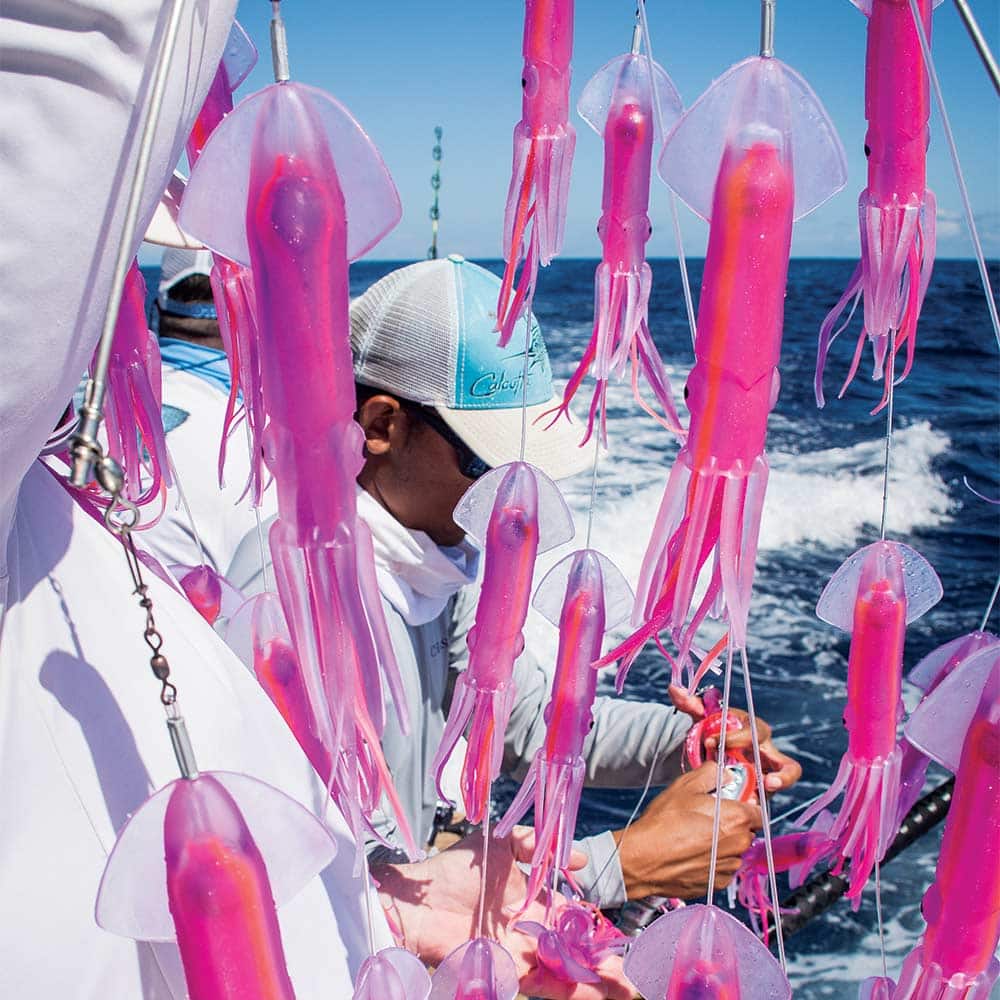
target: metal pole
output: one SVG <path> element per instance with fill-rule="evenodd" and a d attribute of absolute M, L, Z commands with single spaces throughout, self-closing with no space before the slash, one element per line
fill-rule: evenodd
<path fill-rule="evenodd" d="M 272 18 L 270 24 L 270 33 L 273 74 L 276 83 L 287 82 L 290 78 L 287 37 L 284 23 L 280 11 L 280 0 L 272 0 Z"/>
<path fill-rule="evenodd" d="M 761 0 L 760 57 L 769 58 L 774 57 L 775 8 L 777 0 Z"/>
<path fill-rule="evenodd" d="M 1000 96 L 1000 69 L 985 39 L 969 5 L 967 0 L 954 0 L 956 8 L 980 57 L 996 91 Z"/>
<path fill-rule="evenodd" d="M 126 275 L 130 265 L 141 197 L 148 173 L 155 130 L 160 117 L 166 88 L 167 74 L 174 50 L 185 5 L 184 0 L 167 0 L 171 7 L 154 70 L 148 110 L 144 123 L 130 192 L 126 207 L 93 376 L 88 382 L 78 431 L 73 441 L 72 452 L 73 457 L 70 481 L 79 488 L 85 487 L 92 479 L 94 466 L 101 456 L 97 435 L 103 416 L 107 372 Z"/>
<path fill-rule="evenodd" d="M 636 9 L 635 22 L 631 42 L 631 54 L 636 55 L 640 53 L 642 36 L 642 21 L 640 9 L 638 5 Z M 640 4 L 645 0 L 639 0 Z"/>

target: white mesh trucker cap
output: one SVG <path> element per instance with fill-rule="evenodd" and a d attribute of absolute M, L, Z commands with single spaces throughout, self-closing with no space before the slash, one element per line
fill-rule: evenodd
<path fill-rule="evenodd" d="M 356 381 L 433 408 L 470 449 L 493 468 L 519 458 L 522 426 L 522 387 L 525 361 L 524 324 L 519 322 L 508 347 L 497 347 L 496 308 L 501 279 L 457 254 L 447 258 L 420 262 L 398 269 L 376 282 L 351 304 L 351 339 Z M 583 428 L 562 418 L 547 430 L 548 420 L 534 421 L 561 401 L 554 391 L 549 358 L 536 318 L 532 315 L 527 370 L 527 429 L 524 458 L 555 479 L 567 478 L 592 466 L 593 447 L 579 448 Z"/>

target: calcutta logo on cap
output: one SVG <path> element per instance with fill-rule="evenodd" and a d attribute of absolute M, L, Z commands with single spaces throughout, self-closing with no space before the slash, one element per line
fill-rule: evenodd
<path fill-rule="evenodd" d="M 484 372 L 474 378 L 468 386 L 467 395 L 474 399 L 492 400 L 494 404 L 508 406 L 521 405 L 522 384 L 525 377 L 525 352 L 523 349 L 501 359 L 497 370 Z M 529 396 L 534 395 L 531 391 L 534 382 L 541 380 L 544 385 L 547 399 L 551 394 L 551 371 L 546 348 L 536 322 L 532 330 L 532 339 L 528 349 L 527 368 L 527 379 Z"/>

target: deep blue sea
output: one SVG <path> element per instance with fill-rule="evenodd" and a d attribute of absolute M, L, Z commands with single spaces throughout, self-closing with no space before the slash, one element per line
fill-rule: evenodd
<path fill-rule="evenodd" d="M 749 629 L 749 652 L 757 710 L 771 723 L 783 747 L 801 761 L 805 775 L 793 792 L 772 802 L 775 816 L 815 794 L 831 782 L 847 742 L 841 721 L 849 637 L 816 619 L 814 605 L 828 577 L 851 552 L 877 538 L 881 509 L 885 415 L 868 415 L 883 391 L 863 372 L 839 402 L 834 393 L 848 366 L 856 335 L 843 334 L 827 367 L 827 407 L 818 411 L 812 389 L 818 326 L 851 275 L 853 260 L 795 259 L 790 264 L 781 367 L 782 393 L 770 421 L 767 450 L 771 469 Z M 1000 359 L 973 261 L 938 261 L 921 318 L 914 371 L 896 391 L 887 535 L 916 547 L 936 567 L 944 586 L 944 600 L 907 630 L 907 669 L 939 643 L 978 627 L 1000 567 L 1000 509 L 983 503 L 963 486 L 963 476 L 987 496 L 1000 496 Z M 671 437 L 634 405 L 628 385 L 612 389 L 609 406 L 609 458 L 600 465 L 593 538 L 634 583 L 676 446 Z M 795 998 L 855 1000 L 859 981 L 882 972 L 871 888 L 856 915 L 843 900 L 787 941 Z M 595 260 L 559 260 L 541 272 L 534 304 L 558 379 L 568 379 L 591 332 Z M 921 934 L 920 897 L 932 878 L 941 834 L 941 826 L 883 869 L 883 898 L 891 975 Z M 677 262 L 656 260 L 648 324 L 671 374 L 678 410 L 686 418 L 681 392 L 693 358 Z M 581 835 L 624 825 L 641 791 L 585 791 L 579 820 Z M 648 647 L 629 674 L 625 698 L 663 699 L 668 677 L 664 658 Z M 589 477 L 583 474 L 564 489 L 583 529 L 589 502 Z M 352 295 L 397 265 L 363 262 L 352 267 Z M 546 621 L 531 620 L 528 642 L 555 655 L 556 632 Z M 696 303 L 703 262 L 689 262 Z M 992 266 L 991 281 L 1000 287 L 1000 268 Z M 558 556 L 540 559 L 539 574 Z M 501 262 L 484 262 L 499 273 Z M 944 780 L 939 770 L 928 784 Z"/>
<path fill-rule="evenodd" d="M 885 415 L 869 416 L 882 391 L 863 371 L 841 401 L 834 394 L 849 364 L 856 333 L 846 332 L 827 365 L 827 407 L 817 410 L 812 389 L 817 327 L 842 290 L 855 264 L 848 260 L 795 259 L 790 264 L 786 302 L 780 397 L 770 421 L 767 449 L 771 468 L 749 626 L 749 653 L 757 711 L 773 725 L 776 737 L 804 765 L 803 781 L 791 792 L 773 800 L 775 816 L 814 795 L 831 782 L 847 742 L 841 719 L 849 637 L 816 619 L 813 608 L 826 581 L 847 555 L 877 538 L 881 509 Z M 887 522 L 888 536 L 915 546 L 936 567 L 944 586 L 944 600 L 907 630 L 906 669 L 937 645 L 979 626 L 1000 566 L 1000 508 L 988 506 L 964 487 L 964 476 L 986 496 L 1000 496 L 1000 361 L 974 262 L 938 261 L 921 317 L 913 374 L 897 389 Z M 609 393 L 609 456 L 600 466 L 593 538 L 634 583 L 676 447 L 671 437 L 633 404 L 629 387 L 618 386 Z M 787 941 L 795 998 L 855 1000 L 860 980 L 882 972 L 871 887 L 856 914 L 842 901 Z M 559 260 L 541 272 L 535 302 L 557 380 L 569 377 L 589 336 L 592 322 L 594 260 Z M 942 833 L 940 826 L 883 869 L 883 895 L 890 974 L 894 975 L 923 930 L 919 901 L 932 876 Z M 682 392 L 693 358 L 676 260 L 655 260 L 649 324 L 672 379 L 678 410 L 686 418 Z M 635 790 L 584 792 L 578 832 L 584 834 L 624 825 L 640 794 Z M 647 648 L 629 674 L 624 698 L 664 699 L 668 673 L 662 656 Z M 362 262 L 351 268 L 352 295 L 401 263 Z M 544 655 L 555 653 L 557 637 L 549 623 L 531 618 L 527 640 Z M 583 530 L 589 502 L 589 476 L 563 486 Z M 696 303 L 703 262 L 694 260 L 689 265 Z M 559 553 L 539 560 L 539 578 Z M 1000 267 L 990 268 L 994 288 L 1000 287 Z M 943 781 L 943 771 L 930 774 L 929 785 Z M 903 693 L 912 708 L 914 689 Z M 502 263 L 484 262 L 499 273 Z M 990 627 L 1000 628 L 996 611 Z"/>

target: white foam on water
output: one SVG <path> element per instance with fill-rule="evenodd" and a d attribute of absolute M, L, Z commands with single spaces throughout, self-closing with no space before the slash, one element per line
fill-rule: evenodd
<path fill-rule="evenodd" d="M 884 441 L 882 437 L 846 447 L 795 455 L 779 452 L 769 456 L 771 468 L 759 546 L 765 551 L 806 543 L 818 543 L 833 548 L 855 545 L 877 528 L 881 517 L 883 482 Z M 933 460 L 948 449 L 950 440 L 924 420 L 895 431 L 891 454 L 887 530 L 890 535 L 905 535 L 915 530 L 938 526 L 947 520 L 952 507 L 946 484 L 933 469 Z"/>

